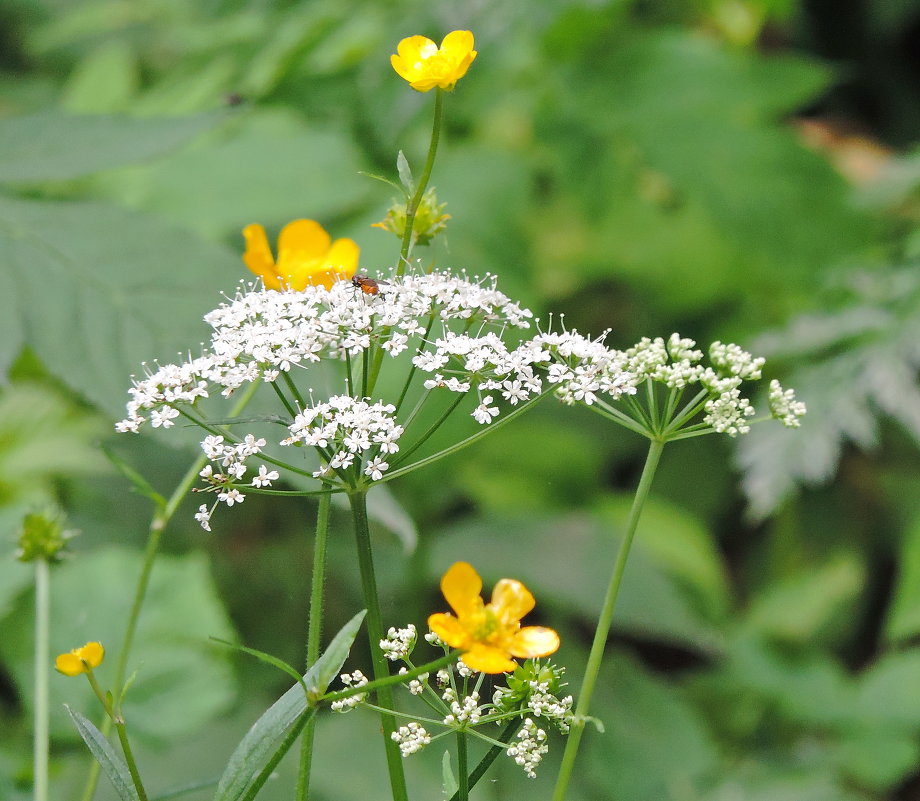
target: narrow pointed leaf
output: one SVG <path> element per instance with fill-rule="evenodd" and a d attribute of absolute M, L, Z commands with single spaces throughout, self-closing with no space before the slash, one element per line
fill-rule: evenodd
<path fill-rule="evenodd" d="M 244 737 L 232 755 L 218 785 L 214 801 L 247 801 L 268 777 L 271 767 L 278 762 L 296 738 L 296 730 L 302 727 L 308 717 L 308 699 L 303 686 L 298 684 L 293 686 L 260 717 Z M 365 615 L 364 610 L 351 619 L 336 635 L 324 653 L 303 677 L 308 693 L 314 697 L 322 694 L 341 669 L 353 643 Z"/>
<path fill-rule="evenodd" d="M 124 760 L 115 750 L 94 724 L 79 712 L 65 705 L 67 711 L 71 717 L 78 732 L 101 767 L 102 771 L 109 779 L 122 801 L 140 801 L 139 795 L 134 785 L 127 765 Z"/>
<path fill-rule="evenodd" d="M 225 640 L 219 638 L 211 637 L 210 639 L 220 644 L 249 655 L 253 656 L 258 659 L 277 668 L 292 678 L 306 689 L 303 679 L 297 670 L 284 661 L 272 655 L 262 651 L 244 646 Z"/>
<path fill-rule="evenodd" d="M 450 752 L 445 750 L 442 759 L 442 794 L 445 799 L 451 798 L 459 791 L 459 785 L 452 769 L 451 762 Z"/>
<path fill-rule="evenodd" d="M 402 150 L 398 151 L 397 164 L 398 173 L 402 184 L 409 195 L 413 194 L 415 190 L 415 185 L 410 166 Z"/>
<path fill-rule="evenodd" d="M 136 492 L 154 502 L 157 508 L 161 510 L 165 508 L 167 501 L 136 469 L 106 446 L 102 446 L 102 451 L 109 460 L 132 485 Z"/>

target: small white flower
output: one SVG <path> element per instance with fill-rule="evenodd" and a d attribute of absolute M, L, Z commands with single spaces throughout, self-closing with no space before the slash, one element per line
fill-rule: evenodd
<path fill-rule="evenodd" d="M 488 405 L 493 402 L 492 396 L 485 396 L 481 401 L 472 414 L 473 418 L 481 424 L 486 424 L 491 423 L 492 419 L 498 415 L 499 411 L 497 407 Z"/>
<path fill-rule="evenodd" d="M 277 470 L 268 470 L 266 465 L 262 464 L 259 469 L 259 473 L 251 481 L 252 485 L 259 488 L 269 486 L 271 486 L 273 481 L 278 480 L 280 476 Z"/>
<path fill-rule="evenodd" d="M 417 721 L 411 721 L 406 725 L 391 733 L 391 739 L 399 744 L 400 751 L 403 757 L 407 757 L 412 754 L 417 752 L 431 742 L 431 738 L 427 731 Z"/>
<path fill-rule="evenodd" d="M 223 491 L 218 494 L 218 500 L 224 502 L 228 507 L 232 507 L 236 503 L 243 503 L 245 496 L 237 489 L 234 488 Z"/>
<path fill-rule="evenodd" d="M 207 505 L 204 504 L 199 507 L 198 511 L 194 516 L 196 520 L 200 525 L 203 530 L 211 532 L 210 521 L 211 514 Z"/>

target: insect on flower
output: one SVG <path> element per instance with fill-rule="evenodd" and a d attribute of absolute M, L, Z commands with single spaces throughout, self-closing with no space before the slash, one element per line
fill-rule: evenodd
<path fill-rule="evenodd" d="M 389 282 L 381 280 L 375 280 L 366 275 L 359 274 L 351 277 L 351 283 L 356 289 L 360 289 L 364 293 L 370 295 L 376 295 L 380 293 L 380 284 L 388 284 Z"/>

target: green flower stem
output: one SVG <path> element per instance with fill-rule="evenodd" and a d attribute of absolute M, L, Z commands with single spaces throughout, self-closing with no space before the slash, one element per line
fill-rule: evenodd
<path fill-rule="evenodd" d="M 523 722 L 519 717 L 510 720 L 497 738 L 502 745 L 492 746 L 482 758 L 473 772 L 469 774 L 468 783 L 469 788 L 474 787 L 498 756 L 506 749 Z M 459 789 L 448 801 L 460 801 Z"/>
<path fill-rule="evenodd" d="M 616 558 L 601 612 L 598 621 L 575 712 L 575 717 L 564 753 L 552 801 L 564 801 L 588 713 L 591 699 L 598 677 L 611 624 L 617 598 L 630 549 L 642 510 L 648 496 L 656 469 L 665 444 L 663 440 L 651 439 L 644 467 L 628 518 L 624 535 Z"/>
<path fill-rule="evenodd" d="M 286 385 L 293 396 L 300 406 L 301 410 L 305 408 L 306 404 L 304 399 L 290 375 L 289 371 L 282 371 L 281 375 Z"/>
<path fill-rule="evenodd" d="M 468 767 L 468 757 L 466 732 L 462 730 L 456 731 L 458 766 L 458 785 L 457 798 L 461 801 L 467 801 L 469 796 Z"/>
<path fill-rule="evenodd" d="M 422 666 L 413 668 L 402 674 L 393 674 L 379 680 L 372 681 L 367 684 L 325 694 L 318 699 L 316 703 L 340 700 L 356 695 L 375 691 L 380 688 L 397 685 L 415 678 L 425 673 L 433 673 L 457 660 L 461 654 L 461 650 L 454 650 L 444 656 Z"/>
<path fill-rule="evenodd" d="M 297 412 L 290 403 L 277 383 L 273 381 L 271 385 L 282 404 L 288 413 L 292 418 L 296 416 Z"/>
<path fill-rule="evenodd" d="M 154 562 L 157 555 L 162 532 L 195 482 L 206 461 L 204 454 L 196 458 L 177 486 L 165 505 L 157 509 L 151 521 L 142 567 L 129 615 L 112 685 L 114 697 L 120 700 L 124 687 L 128 663 L 133 645 L 142 606 L 145 599 Z M 93 759 L 81 801 L 91 801 L 95 793 L 100 771 L 99 763 Z M 260 384 L 254 382 L 244 391 L 230 413 L 231 417 L 238 416 L 250 401 Z M 106 737 L 111 732 L 111 719 L 107 717 L 99 728 Z"/>
<path fill-rule="evenodd" d="M 382 480 L 387 481 L 410 472 L 464 448 L 510 422 L 536 404 L 551 389 L 546 389 L 542 394 L 531 399 L 517 407 L 514 411 L 507 414 L 492 423 L 483 426 L 480 430 L 459 442 L 426 457 L 410 465 L 388 471 Z"/>
<path fill-rule="evenodd" d="M 88 668 L 86 675 L 91 687 L 103 706 L 107 714 L 106 720 L 114 723 L 122 749 L 134 786 L 141 801 L 147 801 L 148 798 L 128 739 L 125 721 L 118 707 L 118 696 L 114 696 L 114 700 L 110 700 L 102 690 L 95 677 L 93 670 Z"/>
<path fill-rule="evenodd" d="M 33 745 L 34 801 L 48 801 L 49 778 L 48 774 L 49 754 L 49 673 L 50 653 L 49 649 L 50 629 L 50 586 L 49 565 L 46 559 L 39 557 L 34 560 L 35 568 L 35 609 L 34 720 Z"/>
<path fill-rule="evenodd" d="M 415 443 L 400 453 L 400 458 L 396 463 L 395 467 L 397 467 L 405 462 L 412 453 L 413 453 L 427 441 L 450 416 L 453 412 L 465 399 L 465 395 L 458 393 L 453 402 L 448 406 L 437 420 L 433 423 L 428 428 Z"/>
<path fill-rule="evenodd" d="M 331 504 L 331 494 L 327 493 L 320 496 L 317 512 L 311 585 L 311 594 L 307 637 L 306 668 L 307 670 L 319 659 L 323 618 L 326 553 L 328 541 L 328 527 Z M 296 794 L 297 801 L 305 801 L 308 796 L 313 746 L 315 734 L 315 715 L 306 725 L 301 737 L 300 761 Z"/>
<path fill-rule="evenodd" d="M 367 625 L 374 676 L 377 680 L 389 678 L 389 671 L 387 661 L 379 645 L 384 635 L 371 547 L 366 501 L 366 489 L 351 491 L 348 495 L 353 517 L 361 581 L 367 612 Z M 397 743 L 390 738 L 396 727 L 395 718 L 391 715 L 381 715 L 381 723 L 393 801 L 409 801 L 400 751 Z M 394 708 L 392 689 L 388 684 L 377 687 L 376 696 L 380 706 L 390 709 Z"/>
<path fill-rule="evenodd" d="M 414 226 L 416 215 L 431 174 L 438 146 L 442 124 L 443 99 L 444 93 L 443 89 L 437 88 L 431 138 L 426 162 L 414 194 L 407 206 L 405 229 L 395 275 L 399 276 L 403 275 L 409 263 L 409 256 L 413 242 Z"/>

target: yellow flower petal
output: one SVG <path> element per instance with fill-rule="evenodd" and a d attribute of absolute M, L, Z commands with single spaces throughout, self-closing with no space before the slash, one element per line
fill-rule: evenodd
<path fill-rule="evenodd" d="M 505 625 L 518 622 L 535 607 L 535 600 L 533 596 L 521 582 L 511 579 L 501 579 L 494 587 L 490 606 L 494 609 L 498 617 Z"/>
<path fill-rule="evenodd" d="M 535 658 L 548 656 L 558 650 L 560 643 L 559 635 L 553 629 L 535 626 L 521 628 L 514 636 L 509 646 L 509 651 L 513 656 L 521 658 Z"/>
<path fill-rule="evenodd" d="M 463 77 L 477 54 L 473 49 L 474 40 L 471 31 L 453 31 L 444 37 L 440 48 L 431 40 L 423 36 L 413 36 L 402 40 L 397 47 L 397 54 L 391 56 L 391 63 L 395 71 L 408 82 L 413 89 L 425 92 L 437 87 L 450 91 L 459 79 Z"/>
<path fill-rule="evenodd" d="M 266 235 L 264 227 L 259 224 L 249 224 L 243 230 L 246 247 L 242 257 L 244 262 L 251 271 L 262 279 L 266 287 L 270 289 L 280 289 L 274 261 Z"/>
<path fill-rule="evenodd" d="M 100 642 L 90 642 L 81 647 L 57 656 L 55 662 L 55 668 L 64 675 L 71 676 L 79 675 L 99 666 L 103 660 L 105 652 Z"/>
<path fill-rule="evenodd" d="M 502 649 L 482 644 L 477 642 L 461 656 L 466 665 L 474 670 L 490 674 L 497 673 L 512 672 L 518 667 Z"/>
<path fill-rule="evenodd" d="M 336 281 L 348 279 L 356 272 L 360 250 L 357 244 L 351 239 L 343 238 L 332 243 L 329 235 L 315 220 L 299 219 L 286 224 L 279 234 L 277 263 L 273 259 L 263 227 L 257 224 L 248 225 L 243 231 L 246 242 L 246 249 L 243 258 L 249 269 L 262 278 L 267 288 L 279 290 L 287 288 L 302 292 L 308 285 L 323 286 L 329 289 Z"/>
<path fill-rule="evenodd" d="M 447 613 L 436 613 L 428 617 L 428 627 L 443 641 L 452 648 L 462 648 L 469 644 L 469 636 L 458 619 Z"/>
<path fill-rule="evenodd" d="M 480 614 L 483 604 L 480 594 L 482 589 L 482 581 L 478 574 L 472 566 L 465 562 L 457 562 L 451 566 L 441 579 L 440 585 L 443 595 L 460 620 Z"/>

